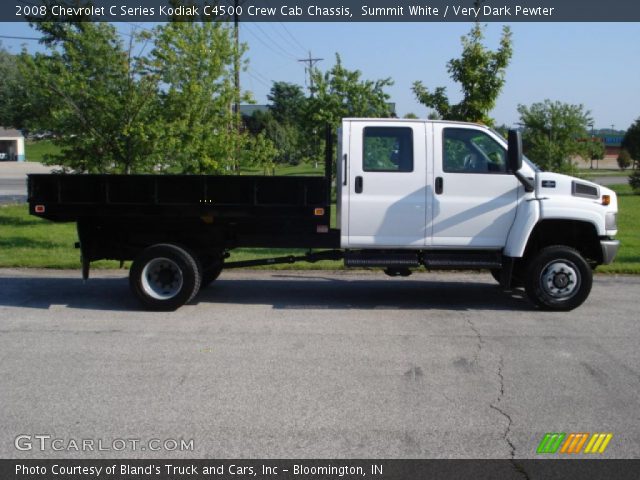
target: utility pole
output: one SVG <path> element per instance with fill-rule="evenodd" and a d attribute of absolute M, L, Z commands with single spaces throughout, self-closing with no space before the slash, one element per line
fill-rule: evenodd
<path fill-rule="evenodd" d="M 239 31 L 239 21 L 238 10 L 239 2 L 238 0 L 234 0 L 234 44 L 235 48 L 234 61 L 234 86 L 235 90 L 234 101 L 234 108 L 237 117 L 239 115 L 240 93 L 240 54 Z M 239 133 L 239 121 L 237 127 Z"/>
<path fill-rule="evenodd" d="M 314 95 L 313 90 L 313 68 L 318 62 L 323 60 L 323 58 L 313 58 L 309 50 L 309 57 L 304 59 L 300 59 L 297 61 L 309 64 L 305 68 L 305 73 L 309 73 L 309 86 L 311 97 Z"/>
<path fill-rule="evenodd" d="M 595 141 L 594 134 L 594 125 L 593 121 L 586 126 L 590 127 L 591 131 L 590 145 L 592 146 L 594 141 Z M 590 154 L 590 169 L 593 169 L 593 156 L 594 155 Z"/>
<path fill-rule="evenodd" d="M 235 151 L 234 166 L 237 173 L 239 174 L 240 166 L 240 153 L 239 136 L 241 132 L 240 95 L 241 97 L 240 82 L 240 53 L 239 30 L 239 17 L 238 13 L 239 7 L 239 0 L 234 0 L 234 45 L 235 49 L 234 58 L 234 115 L 235 125 L 234 125 L 237 135 L 235 140 L 236 146 Z"/>

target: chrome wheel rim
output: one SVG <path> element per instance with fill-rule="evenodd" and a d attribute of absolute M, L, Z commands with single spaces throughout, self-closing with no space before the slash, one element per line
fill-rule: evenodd
<path fill-rule="evenodd" d="M 153 259 L 146 264 L 142 272 L 141 284 L 144 291 L 148 296 L 158 300 L 167 300 L 176 296 L 182 288 L 184 282 L 182 272 L 179 266 L 171 259 L 162 257 Z"/>
<path fill-rule="evenodd" d="M 540 278 L 541 287 L 547 294 L 556 299 L 561 300 L 565 300 L 571 298 L 578 291 L 580 284 L 580 276 L 578 268 L 572 262 L 563 259 L 550 262 L 543 268 Z"/>

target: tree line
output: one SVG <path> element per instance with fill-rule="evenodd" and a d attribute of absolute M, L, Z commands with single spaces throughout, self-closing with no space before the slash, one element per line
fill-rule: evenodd
<path fill-rule="evenodd" d="M 26 130 L 51 132 L 61 151 L 48 157 L 45 162 L 61 166 L 67 171 L 101 173 L 237 173 L 244 167 L 259 167 L 271 175 L 278 164 L 316 163 L 322 159 L 325 124 L 335 131 L 342 117 L 393 117 L 388 90 L 393 79 L 363 80 L 361 71 L 348 69 L 336 53 L 334 65 L 325 72 L 313 68 L 309 92 L 297 84 L 275 81 L 268 96 L 268 109 L 246 116 L 238 129 L 240 113 L 233 108 L 234 102 L 252 103 L 251 92 L 236 92 L 233 67 L 245 57 L 247 46 L 235 44 L 232 26 L 227 22 L 175 21 L 135 32 L 125 42 L 112 24 L 81 21 L 33 23 L 42 37 L 45 53 L 12 55 L 0 48 L 0 124 Z M 444 87 L 429 88 L 418 80 L 411 86 L 416 99 L 429 110 L 429 118 L 468 121 L 495 126 L 490 114 L 504 86 L 506 71 L 513 55 L 511 30 L 504 26 L 498 48 L 493 51 L 484 45 L 484 27 L 477 22 L 461 40 L 462 53 L 448 62 L 447 72 L 463 93 L 460 102 L 452 104 Z M 603 157 L 603 143 L 589 140 L 594 121 L 585 106 L 545 100 L 529 105 L 518 105 L 526 155 L 544 169 L 571 173 L 576 156 L 588 160 Z M 622 144 L 635 168 L 640 160 L 640 118 L 630 129 Z"/>

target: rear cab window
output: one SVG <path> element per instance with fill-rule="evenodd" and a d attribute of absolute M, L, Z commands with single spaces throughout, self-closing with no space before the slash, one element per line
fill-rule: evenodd
<path fill-rule="evenodd" d="M 368 172 L 412 172 L 414 167 L 413 150 L 413 133 L 411 127 L 364 127 L 363 152 L 363 171 Z"/>

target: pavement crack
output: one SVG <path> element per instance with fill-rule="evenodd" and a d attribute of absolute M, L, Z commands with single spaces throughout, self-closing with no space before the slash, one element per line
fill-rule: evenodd
<path fill-rule="evenodd" d="M 516 447 L 510 438 L 511 428 L 513 424 L 513 419 L 500 405 L 504 396 L 505 390 L 505 384 L 503 371 L 504 367 L 504 357 L 500 355 L 497 373 L 499 380 L 499 394 L 494 403 L 490 404 L 490 408 L 494 410 L 504 417 L 507 421 L 506 427 L 503 433 L 503 438 L 509 446 L 510 453 L 510 457 L 509 459 L 515 471 L 525 480 L 530 480 L 530 477 L 522 465 L 517 462 L 515 458 L 516 452 Z"/>
<path fill-rule="evenodd" d="M 509 446 L 510 450 L 510 458 L 515 459 L 516 448 L 509 436 L 513 422 L 513 421 L 510 415 L 502 409 L 500 405 L 504 396 L 505 391 L 503 370 L 504 366 L 504 359 L 501 354 L 499 362 L 497 373 L 500 382 L 499 387 L 499 394 L 495 402 L 489 405 L 489 407 L 501 414 L 507 421 L 507 425 L 503 434 L 503 437 Z"/>
<path fill-rule="evenodd" d="M 475 353 L 471 362 L 473 364 L 478 364 L 479 357 L 485 342 L 481 334 L 473 322 L 470 318 L 466 318 L 467 323 L 472 331 L 474 332 L 477 338 L 476 349 Z"/>

